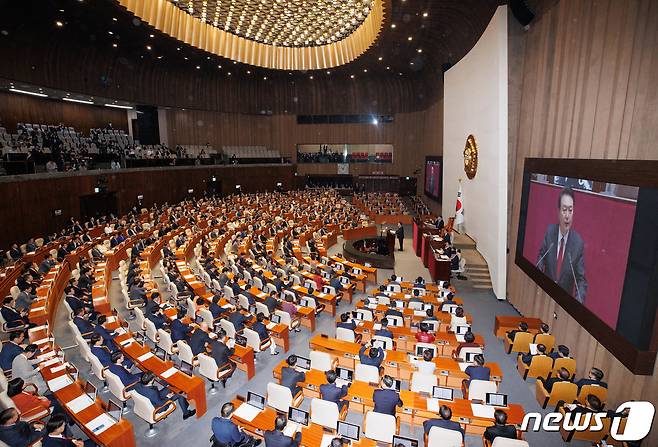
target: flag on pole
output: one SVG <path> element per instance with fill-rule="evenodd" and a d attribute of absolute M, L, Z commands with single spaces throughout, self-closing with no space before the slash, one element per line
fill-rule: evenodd
<path fill-rule="evenodd" d="M 456 207 L 455 218 L 455 225 L 462 225 L 464 221 L 464 215 L 463 213 L 464 209 L 463 204 L 462 193 L 461 180 L 459 186 L 459 187 L 457 195 Z"/>

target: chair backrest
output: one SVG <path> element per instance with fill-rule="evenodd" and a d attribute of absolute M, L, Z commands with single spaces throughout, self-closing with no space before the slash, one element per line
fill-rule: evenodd
<path fill-rule="evenodd" d="M 90 353 L 89 358 L 91 364 L 91 368 L 93 373 L 97 378 L 101 380 L 105 380 L 105 370 L 102 364 L 98 358 L 92 353 Z"/>
<path fill-rule="evenodd" d="M 575 373 L 576 369 L 576 360 L 573 358 L 557 358 L 554 362 L 552 372 L 552 376 L 557 375 L 560 369 L 564 367 L 566 369 L 570 372 L 571 377 L 573 377 Z"/>
<path fill-rule="evenodd" d="M 546 351 L 547 353 L 551 352 L 555 343 L 555 338 L 553 335 L 549 334 L 538 334 L 535 336 L 534 343 L 537 344 L 542 344 L 546 346 Z"/>
<path fill-rule="evenodd" d="M 390 292 L 399 293 L 401 292 L 401 286 L 398 284 L 388 284 L 386 287 L 386 291 Z"/>
<path fill-rule="evenodd" d="M 6 390 L 4 390 L 0 392 L 0 406 L 4 409 L 13 408 L 17 409 L 17 407 L 13 401 L 8 395 Z"/>
<path fill-rule="evenodd" d="M 129 398 L 124 393 L 125 388 L 119 377 L 113 373 L 108 370 L 105 374 L 106 379 L 110 392 L 117 398 L 123 402 Z"/>
<path fill-rule="evenodd" d="M 260 338 L 257 332 L 245 327 L 243 333 L 247 340 L 247 345 L 253 348 L 255 352 L 260 352 L 261 350 L 260 346 L 261 344 Z"/>
<path fill-rule="evenodd" d="M 525 353 L 529 352 L 529 344 L 533 342 L 534 335 L 530 333 L 522 332 L 517 332 L 514 337 L 514 341 L 511 348 L 511 352 L 525 352 Z"/>
<path fill-rule="evenodd" d="M 148 423 L 153 424 L 157 422 L 154 418 L 154 411 L 155 409 L 151 402 L 147 397 L 143 396 L 135 391 L 130 393 L 134 403 L 134 413 Z"/>
<path fill-rule="evenodd" d="M 493 442 L 492 447 L 529 447 L 529 443 L 527 441 L 523 440 L 512 439 L 508 438 L 496 437 Z"/>
<path fill-rule="evenodd" d="M 158 333 L 155 324 L 150 320 L 146 319 L 144 322 L 146 330 L 146 335 L 152 342 L 157 343 L 158 337 Z"/>
<path fill-rule="evenodd" d="M 362 320 L 367 321 L 373 321 L 373 314 L 372 310 L 368 309 L 357 309 L 356 312 L 360 315 Z"/>
<path fill-rule="evenodd" d="M 360 364 L 356 364 L 354 376 L 354 380 L 378 384 L 380 379 L 379 374 L 379 368 L 375 366 L 371 365 Z"/>
<path fill-rule="evenodd" d="M 334 402 L 324 400 L 317 398 L 313 398 L 311 402 L 311 422 L 322 426 L 332 430 L 336 428 L 339 417 L 339 412 L 338 405 Z"/>
<path fill-rule="evenodd" d="M 475 354 L 483 354 L 483 349 L 480 347 L 465 347 L 460 350 L 460 360 L 465 361 L 466 358 L 468 353 Z"/>
<path fill-rule="evenodd" d="M 351 330 L 346 328 L 341 327 L 337 327 L 336 330 L 336 337 L 337 339 L 346 341 L 351 342 L 355 342 L 355 336 L 354 331 Z"/>
<path fill-rule="evenodd" d="M 275 285 L 271 283 L 267 283 L 266 285 L 265 283 L 262 290 L 267 293 L 277 292 L 277 289 Z"/>
<path fill-rule="evenodd" d="M 379 413 L 372 411 L 366 413 L 364 424 L 364 435 L 365 437 L 376 441 L 391 444 L 397 429 L 397 422 L 395 416 L 387 414 Z"/>
<path fill-rule="evenodd" d="M 137 325 L 140 331 L 141 331 L 145 329 L 145 317 L 142 310 L 139 308 L 135 308 L 134 310 L 136 318 L 135 317 L 135 322 Z"/>
<path fill-rule="evenodd" d="M 411 387 L 411 391 L 417 392 L 421 392 L 431 394 L 434 386 L 437 386 L 438 382 L 437 376 L 433 374 L 423 374 L 419 372 L 415 372 L 412 374 Z"/>
<path fill-rule="evenodd" d="M 427 447 L 461 447 L 463 444 L 463 437 L 461 432 L 434 426 L 430 429 L 427 440 Z"/>
<path fill-rule="evenodd" d="M 201 353 L 197 356 L 199 363 L 199 374 L 207 378 L 212 381 L 218 381 L 218 367 L 214 359 L 206 354 Z"/>
<path fill-rule="evenodd" d="M 540 377 L 547 378 L 550 373 L 552 369 L 553 363 L 553 359 L 547 356 L 543 355 L 537 355 L 532 358 L 530 366 L 528 371 L 527 378 L 535 378 Z"/>
<path fill-rule="evenodd" d="M 192 319 L 195 319 L 196 313 L 196 305 L 192 299 L 187 297 L 186 301 L 187 307 L 186 316 Z"/>
<path fill-rule="evenodd" d="M 377 297 L 377 303 L 381 305 L 387 305 L 387 306 L 391 304 L 390 297 L 381 295 Z"/>
<path fill-rule="evenodd" d="M 158 342 L 158 346 L 164 350 L 167 354 L 172 355 L 174 354 L 173 349 L 174 344 L 171 338 L 171 334 L 163 329 L 158 329 L 157 332 L 159 338 Z"/>
<path fill-rule="evenodd" d="M 327 353 L 319 351 L 311 351 L 309 356 L 311 363 L 311 369 L 322 371 L 327 371 L 332 369 L 333 365 L 333 360 L 331 355 Z"/>
<path fill-rule="evenodd" d="M 279 315 L 281 324 L 285 324 L 286 325 L 290 328 L 292 323 L 292 320 L 289 313 L 281 310 L 275 310 L 275 315 Z"/>
<path fill-rule="evenodd" d="M 243 309 L 248 310 L 250 306 L 248 298 L 244 295 L 243 294 L 239 294 L 238 297 L 238 303 L 239 307 Z"/>
<path fill-rule="evenodd" d="M 261 290 L 263 290 L 263 284 L 260 278 L 254 276 L 253 281 L 254 286 Z"/>
<path fill-rule="evenodd" d="M 571 382 L 561 381 L 553 384 L 547 405 L 553 406 L 557 404 L 561 400 L 565 402 L 570 403 L 577 399 L 578 389 L 577 385 Z M 536 384 L 540 384 L 539 380 Z"/>
<path fill-rule="evenodd" d="M 578 399 L 581 403 L 586 404 L 586 399 L 589 394 L 592 394 L 596 396 L 600 399 L 601 403 L 605 404 L 607 401 L 607 388 L 597 385 L 586 385 L 582 386 L 578 395 Z"/>
<path fill-rule="evenodd" d="M 426 294 L 426 289 L 419 287 L 414 287 L 412 290 L 412 295 L 423 296 L 427 295 Z"/>
<path fill-rule="evenodd" d="M 16 299 L 20 293 L 20 290 L 18 286 L 12 286 L 10 289 L 10 294 L 14 300 L 15 299 Z"/>
<path fill-rule="evenodd" d="M 387 315 L 386 318 L 387 319 L 390 326 L 398 327 L 402 327 L 404 326 L 404 322 L 403 317 L 401 317 L 397 315 Z"/>
<path fill-rule="evenodd" d="M 5 375 L 3 370 L 0 367 L 0 391 L 6 391 L 8 386 L 8 381 Z"/>
<path fill-rule="evenodd" d="M 233 298 L 234 296 L 232 288 L 226 285 L 224 285 L 223 288 L 224 292 L 224 296 L 227 298 Z"/>
<path fill-rule="evenodd" d="M 182 339 L 177 342 L 178 352 L 178 356 L 180 360 L 185 362 L 191 365 L 193 364 L 194 355 L 192 350 L 188 343 Z"/>
<path fill-rule="evenodd" d="M 412 301 L 408 304 L 409 309 L 416 310 L 422 310 L 424 302 Z"/>
<path fill-rule="evenodd" d="M 205 322 L 210 327 L 214 326 L 213 325 L 214 320 L 212 312 L 210 312 L 210 310 L 206 308 L 200 308 L 198 312 L 201 317 L 203 318 L 203 322 Z"/>
<path fill-rule="evenodd" d="M 268 307 L 264 304 L 260 302 L 255 302 L 257 313 L 262 313 L 268 318 L 270 317 L 270 313 Z"/>
<path fill-rule="evenodd" d="M 292 393 L 290 389 L 284 386 L 271 382 L 269 382 L 267 386 L 267 404 L 277 410 L 287 413 L 292 403 L 293 398 Z"/>
<path fill-rule="evenodd" d="M 221 319 L 220 322 L 221 327 L 225 330 L 226 333 L 229 338 L 235 338 L 236 331 L 233 323 L 226 319 Z"/>
<path fill-rule="evenodd" d="M 469 385 L 469 389 L 468 396 L 469 400 L 476 400 L 485 401 L 487 393 L 497 393 L 497 387 L 496 383 L 492 381 L 476 380 L 471 380 Z"/>
<path fill-rule="evenodd" d="M 394 342 L 392 338 L 383 336 L 376 335 L 372 337 L 373 341 L 377 340 L 382 342 L 386 344 L 385 345 L 384 349 L 387 350 L 393 350 L 394 348 Z"/>

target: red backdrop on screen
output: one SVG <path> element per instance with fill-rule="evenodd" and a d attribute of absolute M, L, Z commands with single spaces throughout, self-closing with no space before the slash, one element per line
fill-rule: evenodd
<path fill-rule="evenodd" d="M 427 162 L 426 164 L 425 187 L 425 191 L 433 196 L 438 198 L 439 194 L 440 185 L 441 179 L 441 164 L 438 162 Z"/>
<path fill-rule="evenodd" d="M 612 328 L 616 327 L 627 262 L 629 248 L 635 215 L 635 203 L 595 194 L 574 190 L 575 195 L 573 228 L 580 234 L 584 241 L 585 273 L 588 285 L 585 306 Z M 558 222 L 558 211 L 557 202 L 561 186 L 550 185 L 530 182 L 523 256 L 534 265 L 537 261 L 539 252 L 547 226 Z"/>

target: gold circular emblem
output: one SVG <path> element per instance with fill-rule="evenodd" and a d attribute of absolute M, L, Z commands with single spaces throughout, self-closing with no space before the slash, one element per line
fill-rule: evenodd
<path fill-rule="evenodd" d="M 466 174 L 469 179 L 473 179 L 477 173 L 478 161 L 478 152 L 477 143 L 473 135 L 469 135 L 467 138 L 464 150 L 464 170 Z"/>

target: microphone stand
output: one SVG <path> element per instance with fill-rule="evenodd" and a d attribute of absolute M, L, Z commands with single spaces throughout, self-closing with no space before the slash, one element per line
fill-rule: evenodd
<path fill-rule="evenodd" d="M 577 295 L 576 297 L 579 302 L 582 302 L 580 298 L 580 294 L 578 286 L 576 277 L 572 263 L 572 260 L 570 252 L 569 254 L 569 262 L 576 289 Z"/>
<path fill-rule="evenodd" d="M 535 265 L 535 267 L 538 267 L 539 264 L 546 256 L 555 244 L 556 243 L 551 243 L 549 247 L 546 251 L 540 258 Z"/>

